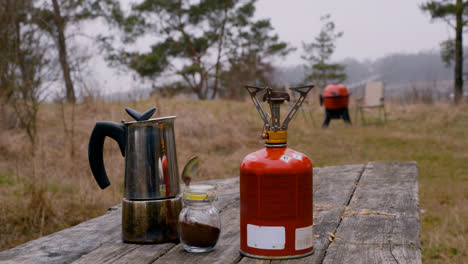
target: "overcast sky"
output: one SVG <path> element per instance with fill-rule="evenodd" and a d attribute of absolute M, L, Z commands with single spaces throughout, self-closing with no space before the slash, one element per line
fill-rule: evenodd
<path fill-rule="evenodd" d="M 334 59 L 342 59 L 348 57 L 359 59 L 374 59 L 390 53 L 401 52 L 417 52 L 423 50 L 438 50 L 440 42 L 453 35 L 452 30 L 442 20 L 431 24 L 430 15 L 419 10 L 419 5 L 426 1 L 416 0 L 294 0 L 290 1 L 278 0 L 259 0 L 257 7 L 257 18 L 270 18 L 273 25 L 282 40 L 289 42 L 299 49 L 286 59 L 286 64 L 291 65 L 301 63 L 300 57 L 302 42 L 311 42 L 319 32 L 322 25 L 320 19 L 321 15 L 330 14 L 335 23 L 337 30 L 345 32 L 343 36 L 337 43 L 337 47 Z"/>
<path fill-rule="evenodd" d="M 412 53 L 431 50 L 438 52 L 440 42 L 452 36 L 454 31 L 441 21 L 431 23 L 430 16 L 419 9 L 419 5 L 426 1 L 420 0 L 271 0 L 258 0 L 256 18 L 270 18 L 272 24 L 282 41 L 288 42 L 298 49 L 284 59 L 275 61 L 278 66 L 290 66 L 304 63 L 300 58 L 302 50 L 302 42 L 311 42 L 321 29 L 320 17 L 326 14 L 331 14 L 331 18 L 335 22 L 337 30 L 345 32 L 343 37 L 338 40 L 334 60 L 339 60 L 350 57 L 361 60 L 378 58 L 391 53 L 401 52 Z M 116 91 L 124 91 L 136 86 L 134 81 L 129 74 L 117 74 L 112 70 L 100 59 L 93 59 L 94 83 L 105 93 Z"/>

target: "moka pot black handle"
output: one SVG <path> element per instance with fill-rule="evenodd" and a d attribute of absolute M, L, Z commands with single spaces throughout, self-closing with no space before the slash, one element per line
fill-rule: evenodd
<path fill-rule="evenodd" d="M 112 138 L 118 143 L 122 156 L 125 156 L 126 138 L 126 128 L 121 124 L 114 122 L 105 121 L 101 121 L 96 123 L 92 131 L 88 147 L 88 157 L 91 169 L 95 179 L 101 189 L 103 189 L 110 185 L 109 179 L 108 179 L 104 165 L 103 156 L 103 151 L 104 141 L 106 136 Z"/>

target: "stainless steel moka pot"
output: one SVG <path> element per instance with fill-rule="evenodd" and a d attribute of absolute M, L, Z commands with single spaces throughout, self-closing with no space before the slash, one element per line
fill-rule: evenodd
<path fill-rule="evenodd" d="M 110 185 L 103 162 L 103 146 L 106 136 L 114 139 L 118 144 L 122 154 L 125 158 L 125 171 L 124 190 L 122 206 L 122 237 L 124 242 L 145 243 L 157 243 L 178 240 L 177 226 L 179 213 L 183 207 L 180 192 L 179 178 L 174 129 L 174 121 L 176 117 L 172 116 L 149 119 L 157 109 L 153 108 L 142 114 L 130 108 L 126 108 L 127 113 L 136 120 L 131 122 L 122 121 L 122 124 L 107 121 L 97 122 L 91 134 L 88 149 L 88 156 L 93 176 L 102 190 Z"/>

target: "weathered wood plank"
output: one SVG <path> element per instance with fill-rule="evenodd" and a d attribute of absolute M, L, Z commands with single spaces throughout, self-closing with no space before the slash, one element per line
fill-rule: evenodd
<path fill-rule="evenodd" d="M 95 250 L 77 260 L 72 264 L 99 263 L 153 263 L 151 262 L 161 263 L 162 262 L 156 261 L 160 258 L 164 259 L 164 254 L 180 249 L 180 244 L 177 246 L 176 244 L 172 243 L 145 245 L 130 244 L 122 243 L 121 240 L 116 240 L 104 244 Z M 227 219 L 222 219 L 223 223 L 229 224 L 229 219 L 232 218 L 232 213 L 228 213 L 232 210 L 232 206 L 236 207 L 239 201 L 239 197 L 232 196 L 230 197 L 224 197 L 235 205 L 224 205 L 222 217 Z M 174 260 L 168 259 L 170 260 L 164 260 L 162 263 L 184 263 L 178 259 Z M 233 236 L 228 230 L 226 236 Z M 182 248 L 182 254 L 194 255 L 192 254 L 185 253 Z"/>
<path fill-rule="evenodd" d="M 398 264 L 408 264 L 421 263 L 421 251 L 420 247 L 404 245 L 397 245 L 391 244 L 391 252 L 394 257 L 398 262 Z"/>
<path fill-rule="evenodd" d="M 364 168 L 364 165 L 349 165 L 347 166 L 326 167 L 314 170 L 314 193 L 316 222 L 322 223 L 315 226 L 317 238 L 315 244 L 316 252 L 321 252 L 322 254 L 315 254 L 310 257 L 299 260 L 299 262 L 311 263 L 314 258 L 319 261 L 328 245 L 328 236 L 322 235 L 321 239 L 319 234 L 325 234 L 327 230 L 333 231 L 336 227 L 345 206 L 348 202 L 356 182 Z M 234 241 L 229 241 L 225 248 L 220 248 L 220 244 L 216 250 L 222 250 L 223 256 L 196 256 L 190 257 L 191 254 L 184 252 L 180 246 L 169 252 L 163 257 L 154 263 L 177 263 L 177 261 L 188 261 L 188 263 L 204 262 L 205 263 L 230 263 L 240 257 L 238 252 L 239 248 L 239 216 L 235 215 L 236 218 L 229 221 L 229 232 L 237 234 Z M 242 257 L 239 263 L 246 264 L 266 264 L 272 262 L 269 260 L 260 260 L 246 257 Z M 222 235 L 220 243 L 225 239 Z M 225 222 L 223 218 L 223 226 L 226 226 Z"/>
<path fill-rule="evenodd" d="M 217 248 L 212 252 L 204 254 L 190 254 L 185 252 L 180 245 L 172 243 L 148 245 L 126 244 L 121 242 L 121 207 L 115 207 L 105 215 L 73 227 L 0 253 L 0 263 L 163 263 L 241 263 L 245 264 L 290 263 L 343 263 L 398 263 L 416 263 L 420 263 L 421 259 L 419 236 L 419 227 L 417 177 L 417 168 L 415 163 L 371 163 L 366 166 L 362 165 L 354 165 L 327 167 L 314 170 L 314 214 L 315 254 L 302 259 L 275 261 L 255 259 L 239 256 L 239 179 L 235 178 L 203 182 L 217 185 L 219 199 L 215 202 L 216 208 L 221 209 L 222 225 L 222 234 Z M 335 238 L 331 244 L 329 240 L 330 233 L 335 233 Z"/>
<path fill-rule="evenodd" d="M 149 245 L 139 245 L 123 243 L 120 239 L 116 239 L 116 240 L 105 243 L 98 248 L 83 256 L 73 263 L 75 264 L 88 263 L 150 263 L 156 260 L 175 247 L 177 244 L 172 243 Z M 238 187 L 239 183 L 238 179 L 234 178 L 228 179 L 207 181 L 202 184 L 211 184 L 215 186 L 219 195 L 218 200 L 214 202 L 215 206 L 222 211 L 228 204 L 233 202 L 239 195 Z M 120 252 L 128 252 L 124 254 Z"/>
<path fill-rule="evenodd" d="M 154 253 L 167 251 L 165 246 L 155 245 L 134 245 L 122 243 L 121 238 L 121 205 L 110 208 L 108 213 L 102 216 L 82 223 L 78 225 L 38 239 L 29 242 L 17 247 L 1 252 L 0 253 L 0 263 L 70 263 L 100 248 L 106 248 L 109 256 L 101 254 L 94 254 L 104 261 L 108 257 L 112 259 L 113 254 L 110 252 L 127 251 L 129 247 L 141 248 L 141 250 L 131 250 L 132 253 L 144 255 L 153 250 L 152 247 L 156 247 Z M 238 178 L 233 178 L 229 179 L 208 181 L 211 184 L 216 185 L 219 193 L 222 194 L 215 203 L 218 209 L 224 207 L 231 199 L 232 194 L 239 193 L 238 186 Z M 171 243 L 168 248 L 172 248 L 175 244 Z M 105 249 L 101 249 L 97 253 L 106 251 Z M 121 257 L 122 261 L 127 258 Z"/>
<path fill-rule="evenodd" d="M 120 215 L 121 207 L 113 207 L 105 215 L 82 223 L 72 228 L 66 229 L 61 231 L 29 242 L 17 247 L 1 252 L 0 253 L 0 263 L 68 263 L 97 248 L 105 242 L 120 238 L 120 231 L 121 219 Z"/>
<path fill-rule="evenodd" d="M 85 255 L 72 263 L 74 264 L 103 263 L 149 263 L 155 260 L 176 245 L 174 243 L 156 244 L 152 244 L 144 245 L 123 243 L 117 240 L 112 242 L 106 243 L 101 246 L 97 249 Z"/>
<path fill-rule="evenodd" d="M 372 162 L 367 165 L 356 190 L 346 211 L 345 216 L 336 233 L 333 245 L 327 251 L 323 263 L 421 263 L 419 229 L 417 170 L 417 164 L 413 162 Z"/>
<path fill-rule="evenodd" d="M 151 263 L 158 260 L 161 257 L 168 252 L 172 252 L 180 247 L 173 243 L 146 245 L 128 244 L 124 243 L 119 240 L 112 241 L 105 244 L 74 262 L 72 264 L 99 263 Z M 224 199 L 230 203 L 238 203 L 238 193 L 236 198 L 233 194 L 231 197 L 225 196 Z M 231 210 L 232 205 L 221 205 L 224 206 L 222 215 L 229 218 L 230 214 L 225 212 Z M 182 263 L 180 262 L 170 260 L 164 263 Z M 233 235 L 228 233 L 227 236 L 232 236 Z M 223 223 L 227 219 L 223 219 Z"/>
<path fill-rule="evenodd" d="M 227 205 L 234 199 L 240 195 L 239 186 L 239 179 L 237 176 L 236 178 L 232 178 L 221 180 L 217 180 L 205 181 L 202 183 L 206 184 L 210 184 L 216 186 L 217 200 L 213 203 L 215 207 L 219 210 L 221 210 Z"/>
<path fill-rule="evenodd" d="M 339 259 L 335 258 L 331 263 L 364 263 L 369 264 L 373 263 L 377 264 L 384 263 L 396 263 L 388 247 L 384 248 L 378 245 L 346 244 L 344 246 L 347 250 L 347 252 L 354 251 L 359 252 L 359 254 L 353 254 L 349 256 L 342 254 Z M 336 248 L 342 248 L 337 245 L 333 245 L 330 249 L 336 246 Z M 324 263 L 328 263 L 329 257 L 325 259 Z"/>
<path fill-rule="evenodd" d="M 270 264 L 271 262 L 271 260 L 260 259 L 256 259 L 247 257 L 243 257 L 240 262 L 237 263 L 242 264 Z"/>
<path fill-rule="evenodd" d="M 197 262 L 201 261 L 207 263 L 231 263 L 235 262 L 241 258 L 238 251 L 239 247 L 239 215 L 238 213 L 239 207 L 237 199 L 239 194 L 238 187 L 238 179 L 229 179 L 218 187 L 219 198 L 218 202 L 223 203 L 235 201 L 235 206 L 228 206 L 222 213 L 223 230 L 221 239 L 215 251 L 208 254 L 195 255 L 185 252 L 180 245 L 174 247 L 162 256 L 167 251 L 166 247 L 147 246 L 152 252 L 149 254 L 139 253 L 140 248 L 133 249 L 132 253 L 135 257 L 131 258 L 136 263 L 148 263 L 152 260 L 157 259 L 154 263 L 168 263 Z M 353 186 L 355 181 L 364 166 L 359 165 L 352 168 L 345 166 L 333 170 L 332 168 L 325 168 L 323 174 L 317 169 L 315 173 L 316 182 L 315 195 L 331 201 L 339 200 L 336 195 L 326 196 L 329 192 L 330 188 L 330 184 L 338 183 L 335 191 L 339 191 L 344 186 L 348 185 Z M 127 246 L 120 248 L 118 244 L 105 245 L 89 254 L 75 263 L 85 263 L 91 260 L 100 260 L 99 262 L 106 263 L 108 259 L 113 263 L 125 263 L 129 256 L 121 257 L 120 251 L 125 250 Z M 263 261 L 247 258 L 243 258 L 240 263 L 270 263 L 268 260 Z M 318 214 L 326 214 L 330 210 L 323 210 L 322 207 L 330 207 L 323 203 L 315 209 L 319 209 Z M 339 180 L 332 181 L 326 180 L 329 173 L 339 177 Z M 339 214 L 336 214 L 335 220 L 339 219 Z M 358 170 L 353 177 L 353 170 Z M 320 183 L 327 187 L 320 188 Z M 216 184 L 216 181 L 212 181 L 211 184 Z M 319 188 L 323 190 L 318 192 Z M 342 201 L 343 204 L 347 201 Z M 326 244 L 326 237 L 324 241 Z"/>
<path fill-rule="evenodd" d="M 314 254 L 307 257 L 297 259 L 283 260 L 275 260 L 271 262 L 277 264 L 308 263 L 321 263 L 329 244 L 329 234 L 334 232 L 339 224 L 345 207 L 349 202 L 355 186 L 364 170 L 365 165 L 347 165 L 345 166 L 324 167 L 314 171 L 314 218 L 317 217 L 314 221 Z"/>
<path fill-rule="evenodd" d="M 323 263 L 370 263 L 381 264 L 381 263 L 404 264 L 402 263 L 408 264 L 421 263 L 421 254 L 419 248 L 395 245 L 361 244 L 357 244 L 346 242 L 340 242 L 342 241 L 334 243 L 330 250 L 336 247 L 337 250 L 333 252 L 334 255 L 331 259 L 328 252 Z"/>
<path fill-rule="evenodd" d="M 178 245 L 172 249 L 166 254 L 157 260 L 152 264 L 189 263 L 218 263 L 222 264 L 227 263 L 236 263 L 240 259 L 239 248 L 240 243 L 239 230 L 239 216 L 240 212 L 239 199 L 239 194 L 236 196 L 231 198 L 231 202 L 228 206 L 224 208 L 221 214 L 222 227 L 220 239 L 216 247 L 212 252 L 199 254 L 188 253 L 183 248 L 181 244 Z"/>

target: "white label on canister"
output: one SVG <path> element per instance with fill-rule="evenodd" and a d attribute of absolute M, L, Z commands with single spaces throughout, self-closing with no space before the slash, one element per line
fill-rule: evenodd
<path fill-rule="evenodd" d="M 247 224 L 247 243 L 248 247 L 251 247 L 261 249 L 267 249 L 280 250 L 285 248 L 285 227 L 281 226 L 259 226 L 255 225 Z"/>
<path fill-rule="evenodd" d="M 302 162 L 302 156 L 297 154 L 293 154 L 293 157 L 298 160 L 301 160 Z"/>
<path fill-rule="evenodd" d="M 297 228 L 295 232 L 295 250 L 301 250 L 309 248 L 313 246 L 313 225 L 301 228 Z"/>
<path fill-rule="evenodd" d="M 291 158 L 285 155 L 284 155 L 281 157 L 281 161 L 282 160 L 288 163 L 290 159 Z"/>

